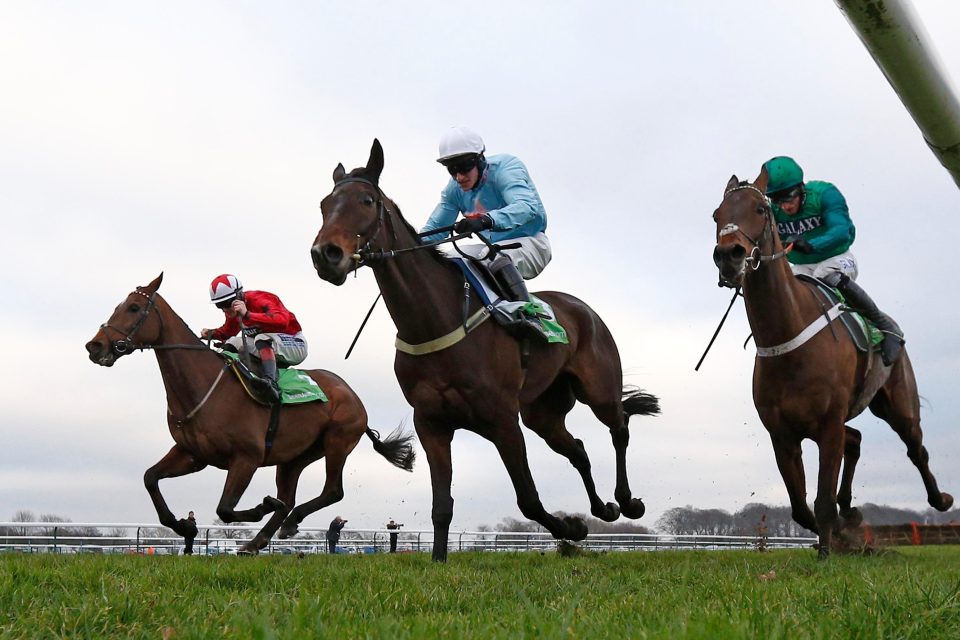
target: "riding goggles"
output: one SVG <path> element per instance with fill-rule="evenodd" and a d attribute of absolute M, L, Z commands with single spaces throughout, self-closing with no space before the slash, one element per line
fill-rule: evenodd
<path fill-rule="evenodd" d="M 446 167 L 449 173 L 452 177 L 456 177 L 456 175 L 461 174 L 465 175 L 478 166 L 477 158 L 470 158 L 465 160 L 461 160 L 455 163 L 450 164 Z"/>
<path fill-rule="evenodd" d="M 777 204 L 788 201 L 800 196 L 803 192 L 801 185 L 772 194 L 770 197 L 771 201 Z"/>

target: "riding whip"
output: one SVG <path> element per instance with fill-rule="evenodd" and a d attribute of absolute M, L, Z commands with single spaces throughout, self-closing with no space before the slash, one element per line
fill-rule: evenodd
<path fill-rule="evenodd" d="M 366 315 L 360 326 L 356 335 L 351 343 L 345 356 L 345 360 L 349 358 L 369 318 L 383 293 L 379 293 Z"/>

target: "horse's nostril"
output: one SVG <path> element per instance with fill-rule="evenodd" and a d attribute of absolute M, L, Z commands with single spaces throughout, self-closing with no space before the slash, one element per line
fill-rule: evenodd
<path fill-rule="evenodd" d="M 90 355 L 96 355 L 100 353 L 102 347 L 99 342 L 94 341 L 90 341 L 84 346 Z"/>
<path fill-rule="evenodd" d="M 337 246 L 333 244 L 328 244 L 323 246 L 322 253 L 323 258 L 330 264 L 338 264 L 343 257 L 343 251 Z"/>
<path fill-rule="evenodd" d="M 741 245 L 737 244 L 730 250 L 730 254 L 733 259 L 738 260 L 744 258 L 746 255 L 746 249 Z"/>

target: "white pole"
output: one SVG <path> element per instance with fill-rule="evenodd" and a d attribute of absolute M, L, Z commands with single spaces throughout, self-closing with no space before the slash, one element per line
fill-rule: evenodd
<path fill-rule="evenodd" d="M 909 0 L 834 0 L 849 22 L 919 127 L 927 144 L 960 188 L 960 102 L 948 76 L 943 70 L 935 50 L 928 40 L 928 36 Z"/>

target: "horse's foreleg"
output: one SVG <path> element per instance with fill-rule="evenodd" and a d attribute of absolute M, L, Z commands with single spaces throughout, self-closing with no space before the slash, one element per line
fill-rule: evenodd
<path fill-rule="evenodd" d="M 245 545 L 246 550 L 254 553 L 262 549 L 268 544 L 287 516 L 295 503 L 296 489 L 300 475 L 306 463 L 284 463 L 278 465 L 276 472 L 277 500 L 281 503 L 268 521 L 252 540 Z"/>
<path fill-rule="evenodd" d="M 325 440 L 324 444 L 326 468 L 326 475 L 325 482 L 320 494 L 316 497 L 294 508 L 283 523 L 280 538 L 289 538 L 298 533 L 298 525 L 309 515 L 323 508 L 340 501 L 344 498 L 343 479 L 343 470 L 348 454 L 352 451 L 358 440 L 347 443 L 338 438 Z"/>
<path fill-rule="evenodd" d="M 432 560 L 436 562 L 446 562 L 447 558 L 449 526 L 452 520 L 454 501 L 451 494 L 452 473 L 451 446 L 454 430 L 418 419 L 415 414 L 415 427 L 429 465 L 432 489 L 432 518 L 434 533 Z"/>
<path fill-rule="evenodd" d="M 518 426 L 515 421 L 512 425 L 505 423 L 492 436 L 488 436 L 494 443 L 508 472 L 516 493 L 518 506 L 525 517 L 542 525 L 557 539 L 578 541 L 585 539 L 589 531 L 582 519 L 571 515 L 561 519 L 547 513 L 541 502 L 528 463 L 524 440 Z"/>
<path fill-rule="evenodd" d="M 284 506 L 277 499 L 270 497 L 265 497 L 262 503 L 254 508 L 236 512 L 235 508 L 259 466 L 259 461 L 252 458 L 236 457 L 230 462 L 222 495 L 216 510 L 218 517 L 226 524 L 234 522 L 251 522 L 260 521 L 266 514 Z"/>
<path fill-rule="evenodd" d="M 897 362 L 889 380 L 870 404 L 870 410 L 878 417 L 884 420 L 890 425 L 907 447 L 907 453 L 909 458 L 919 471 L 927 494 L 928 503 L 934 508 L 940 511 L 947 511 L 952 507 L 954 500 L 951 494 L 940 491 L 936 480 L 929 468 L 929 453 L 923 445 L 923 433 L 920 425 L 919 406 L 919 398 L 913 372 L 905 352 Z"/>
<path fill-rule="evenodd" d="M 793 520 L 803 527 L 812 531 L 818 533 L 816 518 L 806 502 L 805 474 L 802 461 L 802 450 L 799 442 L 792 440 L 781 440 L 771 436 L 776 461 L 790 500 Z"/>
<path fill-rule="evenodd" d="M 831 549 L 833 533 L 839 530 L 839 522 L 837 510 L 837 487 L 844 448 L 844 439 L 845 435 L 843 425 L 831 426 L 824 430 L 818 442 L 819 454 L 818 489 L 814 504 L 814 510 L 819 531 L 819 559 L 826 559 Z"/>
<path fill-rule="evenodd" d="M 842 474 L 837 500 L 842 520 L 842 528 L 846 529 L 859 527 L 863 517 L 860 510 L 851 506 L 852 498 L 852 484 L 857 463 L 860 457 L 862 434 L 858 430 L 845 425 L 844 432 L 844 448 Z"/>
<path fill-rule="evenodd" d="M 159 489 L 159 480 L 166 478 L 181 476 L 196 472 L 204 468 L 206 464 L 198 461 L 187 451 L 176 444 L 160 461 L 148 469 L 144 475 L 144 483 L 157 512 L 161 524 L 172 529 L 179 535 L 185 535 L 185 531 L 181 530 L 177 519 L 168 507 Z"/>

